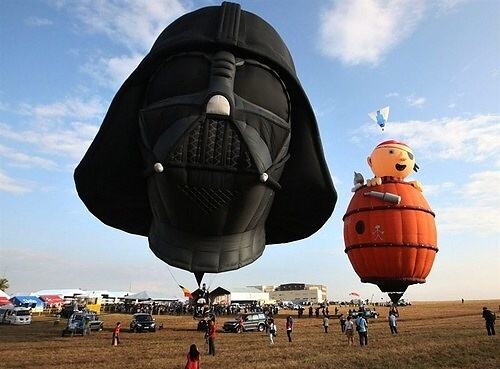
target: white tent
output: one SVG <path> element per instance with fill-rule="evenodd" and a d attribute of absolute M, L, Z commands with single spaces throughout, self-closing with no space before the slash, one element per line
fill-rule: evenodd
<path fill-rule="evenodd" d="M 177 301 L 180 299 L 177 297 L 169 297 L 165 295 L 159 294 L 152 294 L 146 291 L 141 291 L 141 292 L 129 295 L 124 297 L 125 300 L 137 300 L 138 302 L 143 301 Z"/>
<path fill-rule="evenodd" d="M 6 298 L 7 300 L 10 299 L 10 296 L 2 290 L 0 290 L 0 298 Z"/>

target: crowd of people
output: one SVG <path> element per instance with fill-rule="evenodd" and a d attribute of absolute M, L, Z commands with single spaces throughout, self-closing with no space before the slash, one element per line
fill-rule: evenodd
<path fill-rule="evenodd" d="M 275 316 L 277 312 L 273 306 L 268 306 L 264 308 L 257 306 L 233 306 L 230 308 L 226 307 L 223 309 L 211 309 L 212 313 L 205 319 L 200 320 L 201 324 L 203 321 L 202 329 L 207 347 L 207 355 L 216 356 L 216 338 L 218 327 L 216 323 L 218 317 L 225 314 L 236 314 L 246 312 L 264 312 L 267 317 L 265 327 L 265 332 L 269 340 L 269 345 L 274 345 L 276 342 L 277 333 L 279 329 Z M 347 346 L 354 346 L 354 332 L 358 332 L 359 344 L 362 347 L 368 346 L 369 338 L 368 340 L 369 323 L 368 319 L 362 314 L 363 310 L 357 311 L 349 310 L 346 317 L 339 311 L 338 307 L 334 307 L 334 314 L 330 315 L 330 310 L 328 306 L 323 306 L 316 308 L 315 315 L 312 305 L 309 309 L 309 317 L 322 315 L 322 326 L 325 334 L 329 334 L 330 320 L 333 318 L 338 318 L 340 325 L 340 331 L 346 338 Z M 189 348 L 187 355 L 187 360 L 185 368 L 192 369 L 199 369 L 201 354 L 196 344 L 192 344 Z M 387 319 L 390 333 L 394 336 L 398 335 L 398 324 L 399 312 L 396 306 L 392 306 L 388 311 Z M 495 335 L 495 327 L 496 314 L 486 307 L 483 307 L 482 315 L 486 324 L 486 330 L 488 335 Z M 295 322 L 291 315 L 288 315 L 285 320 L 283 328 L 289 343 L 293 342 L 293 334 L 295 326 Z M 116 346 L 120 344 L 120 336 L 121 324 L 118 322 L 114 328 L 112 334 L 112 345 Z M 298 319 L 303 317 L 303 314 L 298 310 L 297 315 Z M 244 332 L 243 325 L 241 330 L 236 330 L 241 333 Z"/>

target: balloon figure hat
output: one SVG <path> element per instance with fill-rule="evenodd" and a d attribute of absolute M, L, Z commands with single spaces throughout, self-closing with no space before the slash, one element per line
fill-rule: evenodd
<path fill-rule="evenodd" d="M 241 10 L 239 5 L 225 2 L 221 5 L 202 8 L 178 18 L 161 33 L 149 53 L 121 87 L 114 98 L 97 135 L 75 171 L 75 180 L 78 194 L 89 210 L 105 224 L 135 234 L 147 236 L 151 250 L 166 263 L 195 273 L 199 282 L 205 272 L 214 273 L 237 269 L 254 261 L 262 254 L 266 244 L 284 243 L 305 238 L 319 230 L 333 212 L 336 195 L 324 157 L 314 113 L 297 77 L 289 51 L 277 32 L 257 15 Z"/>
<path fill-rule="evenodd" d="M 376 284 L 383 292 L 387 292 L 395 304 L 410 284 L 423 283 L 430 272 L 437 250 L 437 240 L 434 214 L 421 192 L 421 185 L 416 181 L 405 182 L 404 178 L 415 168 L 415 159 L 410 148 L 402 142 L 391 140 L 379 144 L 367 160 L 375 175 L 374 179 L 369 179 L 366 185 L 355 186 L 354 195 L 343 218 L 344 222 L 344 232 L 345 250 L 354 269 L 363 282 Z"/>

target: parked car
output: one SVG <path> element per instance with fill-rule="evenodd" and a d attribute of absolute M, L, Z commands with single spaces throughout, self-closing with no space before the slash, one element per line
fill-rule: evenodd
<path fill-rule="evenodd" d="M 154 319 L 151 314 L 147 313 L 137 313 L 133 315 L 133 318 L 130 324 L 130 331 L 138 333 L 143 331 L 156 332 L 156 323 Z"/>
<path fill-rule="evenodd" d="M 223 326 L 223 330 L 226 332 L 237 332 L 241 329 L 244 331 L 257 331 L 262 332 L 266 326 L 266 322 L 267 318 L 265 314 L 261 313 L 249 313 L 237 315 L 234 320 L 226 321 Z M 242 321 L 242 326 L 240 329 L 240 321 Z"/>
<path fill-rule="evenodd" d="M 377 319 L 379 315 L 380 314 L 376 311 L 369 308 L 365 308 L 359 311 L 352 311 L 350 315 L 351 317 L 356 318 L 361 315 L 365 317 L 366 318 L 372 318 Z"/>
<path fill-rule="evenodd" d="M 85 312 L 75 311 L 70 317 L 65 328 L 62 333 L 63 337 L 68 334 L 72 336 L 75 334 L 79 334 L 83 335 L 90 332 L 85 332 L 85 324 L 87 319 L 90 331 L 102 331 L 104 323 L 100 320 L 97 314 L 93 312 Z"/>
<path fill-rule="evenodd" d="M 411 306 L 411 302 L 409 301 L 403 300 L 405 299 L 400 299 L 397 304 L 397 306 Z"/>
<path fill-rule="evenodd" d="M 30 309 L 25 307 L 15 307 L 10 305 L 0 307 L 0 323 L 6 324 L 21 325 L 31 324 L 32 318 Z"/>

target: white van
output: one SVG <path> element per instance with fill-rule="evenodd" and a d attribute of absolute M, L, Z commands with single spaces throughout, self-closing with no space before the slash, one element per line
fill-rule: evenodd
<path fill-rule="evenodd" d="M 0 323 L 6 324 L 21 325 L 31 324 L 32 318 L 30 309 L 25 307 L 15 307 L 9 306 L 11 307 L 2 306 L 4 307 L 0 307 Z"/>

